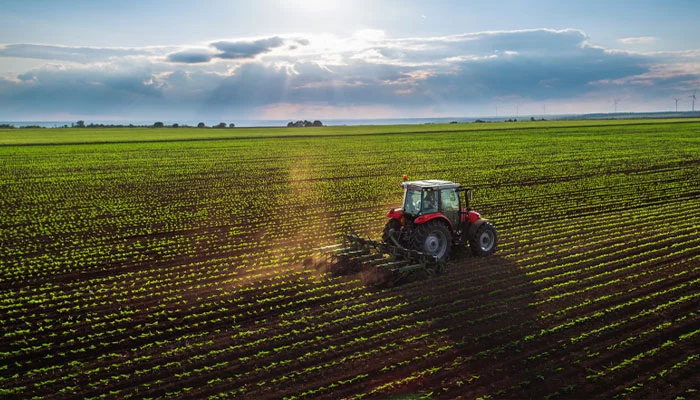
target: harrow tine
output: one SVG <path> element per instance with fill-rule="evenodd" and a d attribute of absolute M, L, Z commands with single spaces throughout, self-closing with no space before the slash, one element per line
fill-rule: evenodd
<path fill-rule="evenodd" d="M 392 262 L 393 261 L 391 257 L 387 257 L 386 254 L 382 254 L 382 257 L 375 260 L 372 260 L 367 263 L 371 266 L 377 266 L 381 264 L 384 264 L 388 262 Z"/>
<path fill-rule="evenodd" d="M 333 256 L 338 257 L 347 257 L 360 256 L 369 254 L 370 253 L 366 250 L 352 250 L 347 252 L 337 253 L 333 254 Z"/>
<path fill-rule="evenodd" d="M 383 259 L 385 258 L 383 254 L 379 253 L 373 253 L 362 256 L 356 257 L 356 260 L 362 262 L 371 262 L 376 260 Z"/>
<path fill-rule="evenodd" d="M 352 234 L 346 234 L 345 238 L 351 242 L 356 243 L 360 245 L 366 245 L 377 246 L 377 247 L 381 245 L 381 243 L 377 241 L 371 239 L 359 237 L 359 236 Z"/>
<path fill-rule="evenodd" d="M 400 268 L 408 264 L 409 264 L 409 262 L 405 260 L 403 261 L 390 261 L 383 264 L 379 264 L 375 266 L 376 268 L 381 269 L 395 270 Z"/>
<path fill-rule="evenodd" d="M 333 244 L 335 245 L 330 245 L 317 248 L 315 248 L 312 250 L 319 252 L 325 252 L 340 248 L 345 245 L 341 244 Z"/>
<path fill-rule="evenodd" d="M 334 249 L 327 251 L 325 251 L 324 254 L 333 255 L 351 252 L 353 251 L 357 251 L 359 250 L 353 247 L 343 247 L 341 248 Z"/>

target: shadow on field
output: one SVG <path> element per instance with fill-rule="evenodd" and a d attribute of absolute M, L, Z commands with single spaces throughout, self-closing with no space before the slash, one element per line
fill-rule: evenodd
<path fill-rule="evenodd" d="M 468 250 L 461 250 L 455 254 L 443 273 L 437 276 L 428 277 L 417 274 L 401 284 L 388 289 L 367 286 L 381 295 L 398 295 L 406 302 L 399 312 L 416 316 L 414 322 L 424 332 L 430 335 L 424 344 L 416 345 L 417 360 L 411 363 L 410 368 L 398 368 L 391 373 L 373 380 L 369 385 L 375 387 L 410 375 L 416 371 L 434 369 L 439 370 L 399 389 L 392 394 L 425 394 L 453 387 L 450 393 L 471 398 L 512 386 L 532 378 L 532 373 L 522 366 L 527 359 L 527 352 L 522 351 L 523 338 L 540 332 L 536 319 L 534 307 L 528 305 L 535 300 L 533 285 L 514 262 L 497 254 L 486 257 L 476 257 Z M 421 358 L 420 354 L 427 354 L 445 346 L 449 348 L 438 356 Z"/>
<path fill-rule="evenodd" d="M 536 328 L 534 320 L 534 309 L 528 305 L 535 299 L 533 286 L 528 278 L 513 261 L 502 257 L 497 253 L 487 257 L 474 256 L 467 250 L 461 250 L 448 265 L 446 271 L 440 276 L 416 282 L 413 287 L 400 288 L 408 298 L 414 297 L 409 293 L 424 289 L 434 297 L 425 306 L 439 307 L 439 316 L 435 324 L 436 328 L 447 328 L 448 334 L 452 340 L 467 348 L 478 342 L 478 351 L 484 350 L 483 346 L 500 345 L 509 337 L 524 337 Z"/>
<path fill-rule="evenodd" d="M 457 249 L 441 274 L 432 276 L 422 271 L 414 273 L 393 284 L 391 276 L 371 267 L 362 267 L 361 263 L 332 263 L 321 257 L 305 260 L 305 266 L 312 266 L 320 272 L 360 280 L 366 285 L 368 290 L 380 295 L 385 294 L 398 295 L 406 301 L 410 310 L 430 310 L 425 317 L 434 331 L 443 331 L 449 340 L 469 352 L 481 352 L 486 348 L 506 346 L 511 340 L 516 340 L 539 331 L 534 315 L 536 310 L 530 304 L 535 300 L 534 289 L 529 279 L 513 261 L 496 254 L 485 257 L 474 256 L 468 249 Z"/>

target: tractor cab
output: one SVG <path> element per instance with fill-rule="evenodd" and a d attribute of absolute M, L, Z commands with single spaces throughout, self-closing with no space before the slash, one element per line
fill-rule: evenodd
<path fill-rule="evenodd" d="M 457 191 L 459 184 L 451 182 L 438 180 L 423 180 L 421 181 L 405 182 L 401 185 L 405 188 L 403 207 L 404 214 L 413 217 L 425 216 L 435 213 L 442 213 L 453 227 L 459 223 L 460 200 Z"/>
<path fill-rule="evenodd" d="M 472 192 L 472 188 L 460 188 L 460 184 L 448 181 L 436 180 L 423 180 L 419 181 L 405 182 L 401 185 L 405 188 L 402 212 L 412 218 L 438 213 L 442 215 L 450 224 L 453 229 L 459 226 L 463 219 L 462 215 L 466 215 L 470 211 L 469 202 Z M 460 191 L 465 194 L 463 201 L 460 195 Z"/>

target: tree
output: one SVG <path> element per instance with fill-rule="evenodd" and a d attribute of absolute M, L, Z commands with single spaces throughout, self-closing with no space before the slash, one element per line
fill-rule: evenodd
<path fill-rule="evenodd" d="M 153 126 L 155 128 L 162 128 L 164 127 L 164 123 L 159 121 L 160 122 L 155 122 Z"/>
<path fill-rule="evenodd" d="M 316 120 L 312 122 L 308 120 L 299 120 L 297 121 L 290 121 L 287 125 L 287 127 L 320 127 L 324 126 L 322 122 L 320 120 Z"/>
<path fill-rule="evenodd" d="M 234 123 L 230 123 L 228 127 L 231 128 L 235 128 L 235 124 Z"/>
<path fill-rule="evenodd" d="M 172 128 L 178 128 L 179 126 L 179 124 L 177 123 L 173 123 L 172 126 Z"/>
<path fill-rule="evenodd" d="M 197 126 L 199 128 L 205 128 L 206 126 L 203 122 L 199 122 Z"/>
<path fill-rule="evenodd" d="M 222 122 L 217 125 L 213 127 L 215 128 L 222 129 L 222 128 L 226 128 L 226 123 Z"/>
<path fill-rule="evenodd" d="M 85 126 L 85 122 L 82 120 L 78 120 L 80 121 L 77 121 L 75 126 L 79 128 L 84 128 Z"/>

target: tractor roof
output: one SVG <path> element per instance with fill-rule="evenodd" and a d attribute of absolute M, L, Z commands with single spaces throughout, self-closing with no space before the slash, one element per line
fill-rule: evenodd
<path fill-rule="evenodd" d="M 407 189 L 418 190 L 439 190 L 443 189 L 456 188 L 461 184 L 448 181 L 440 180 L 421 180 L 419 181 L 402 182 L 402 186 Z"/>

